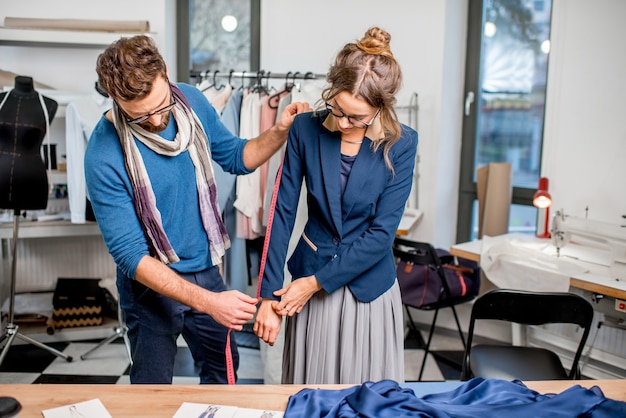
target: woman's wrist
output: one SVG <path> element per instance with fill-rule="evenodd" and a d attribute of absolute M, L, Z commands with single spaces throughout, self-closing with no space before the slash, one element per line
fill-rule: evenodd
<path fill-rule="evenodd" d="M 313 275 L 314 276 L 309 276 L 309 281 L 313 287 L 315 291 L 318 291 L 322 289 L 322 287 L 321 285 L 315 276 Z"/>

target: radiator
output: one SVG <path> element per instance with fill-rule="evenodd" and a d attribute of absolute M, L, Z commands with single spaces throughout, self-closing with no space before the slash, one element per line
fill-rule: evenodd
<path fill-rule="evenodd" d="M 595 318 L 590 335 L 582 354 L 580 365 L 582 375 L 594 379 L 626 379 L 626 368 L 624 367 L 626 355 L 626 330 L 607 326 L 597 327 L 598 321 L 602 319 L 602 313 Z M 556 351 L 563 360 L 563 364 L 567 368 L 570 364 L 577 346 L 578 335 L 573 335 L 582 331 L 577 327 L 568 325 L 552 325 L 548 326 L 528 328 L 528 344 L 546 348 Z"/>
<path fill-rule="evenodd" d="M 116 268 L 112 258 L 108 252 L 101 236 L 81 236 L 79 237 L 61 237 L 18 240 L 17 248 L 16 283 L 16 293 L 46 291 L 53 291 L 58 277 L 75 277 L 100 278 L 115 277 Z M 2 277 L 2 300 L 8 297 L 11 274 L 11 249 L 9 245 L 10 240 L 6 240 L 2 247 Z"/>

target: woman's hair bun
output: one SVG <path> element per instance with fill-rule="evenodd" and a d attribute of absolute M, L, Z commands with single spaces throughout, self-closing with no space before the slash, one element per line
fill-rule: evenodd
<path fill-rule="evenodd" d="M 385 55 L 391 57 L 393 57 L 390 47 L 390 43 L 391 37 L 389 33 L 384 30 L 377 27 L 370 27 L 361 40 L 357 41 L 357 45 L 360 49 L 369 54 L 380 55 Z"/>

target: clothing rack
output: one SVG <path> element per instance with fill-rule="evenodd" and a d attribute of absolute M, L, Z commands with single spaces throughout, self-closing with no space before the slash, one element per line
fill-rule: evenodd
<path fill-rule="evenodd" d="M 418 130 L 418 116 L 419 112 L 418 93 L 414 92 L 411 96 L 408 105 L 398 105 L 394 107 L 397 111 L 406 111 L 408 119 L 406 124 L 416 130 Z"/>
<path fill-rule="evenodd" d="M 396 111 L 407 111 L 407 125 L 419 132 L 419 123 L 418 119 L 419 111 L 419 97 L 417 92 L 413 92 L 410 98 L 408 105 L 399 106 L 395 106 Z M 419 170 L 420 156 L 418 147 L 418 153 L 416 157 L 413 182 L 413 187 L 407 201 L 406 207 L 410 209 L 419 209 L 419 198 L 418 194 L 420 173 Z"/>
<path fill-rule="evenodd" d="M 270 71 L 266 71 L 262 70 L 249 72 L 245 71 L 236 71 L 232 70 L 228 72 L 222 72 L 218 70 L 192 71 L 190 73 L 190 77 L 201 80 L 204 79 L 229 78 L 229 84 L 233 80 L 255 79 L 259 81 L 270 79 L 283 79 L 287 82 L 295 83 L 298 80 L 306 80 L 325 79 L 327 74 L 318 74 L 311 72 L 307 72 L 303 73 L 298 71 L 294 72 L 280 73 L 274 73 Z"/>
<path fill-rule="evenodd" d="M 256 80 L 258 85 L 264 80 L 273 79 L 284 79 L 286 84 L 296 84 L 296 80 L 325 80 L 326 74 L 307 72 L 303 73 L 298 71 L 294 72 L 280 73 L 274 73 L 270 71 L 258 70 L 260 71 L 237 71 L 231 70 L 227 73 L 216 70 L 191 71 L 189 77 L 201 80 L 212 79 L 213 85 L 217 85 L 216 78 L 227 78 L 232 86 L 232 80 L 240 80 L 243 86 L 245 79 Z M 418 95 L 415 91 L 411 96 L 409 105 L 403 106 L 395 106 L 396 110 L 408 110 L 408 125 L 417 130 L 418 128 L 418 116 L 419 110 Z"/>

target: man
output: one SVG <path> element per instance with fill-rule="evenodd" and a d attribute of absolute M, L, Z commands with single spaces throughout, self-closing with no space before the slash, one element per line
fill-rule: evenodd
<path fill-rule="evenodd" d="M 256 138 L 249 140 L 237 138 L 224 127 L 216 112 L 198 89 L 190 85 L 169 83 L 165 62 L 151 38 L 143 35 L 117 40 L 97 58 L 98 83 L 113 98 L 113 108 L 104 114 L 94 129 L 85 154 L 85 177 L 94 212 L 106 244 L 117 265 L 117 286 L 132 351 L 131 383 L 171 383 L 178 335 L 182 334 L 200 370 L 200 383 L 233 383 L 238 362 L 236 345 L 230 333 L 231 329 L 239 330 L 255 313 L 257 300 L 237 291 L 227 291 L 218 268 L 229 240 L 220 216 L 211 158 L 226 171 L 235 174 L 247 174 L 261 165 L 286 141 L 288 130 L 296 114 L 310 110 L 306 104 L 292 103 L 282 114 L 277 124 Z"/>

